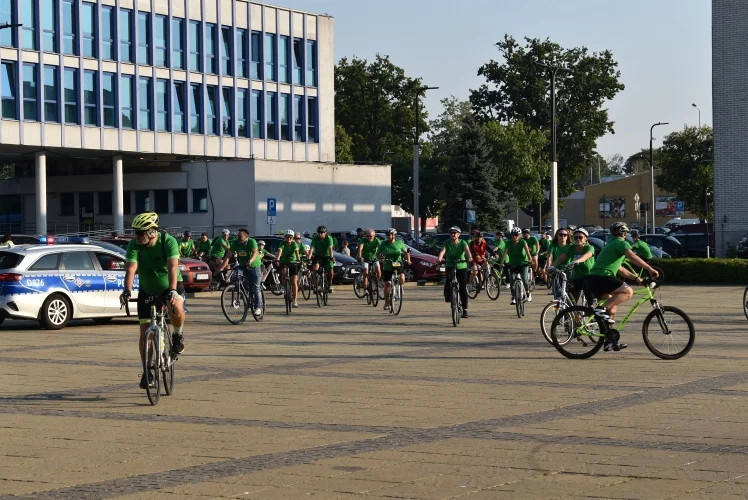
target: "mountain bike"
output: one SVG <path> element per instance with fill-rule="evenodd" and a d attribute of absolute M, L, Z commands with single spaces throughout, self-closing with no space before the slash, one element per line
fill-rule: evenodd
<path fill-rule="evenodd" d="M 314 289 L 318 307 L 327 306 L 329 297 L 329 288 L 328 277 L 327 275 L 329 270 L 326 265 L 331 259 L 331 257 L 320 257 L 315 258 L 318 262 L 318 267 L 315 273 L 314 284 Z"/>
<path fill-rule="evenodd" d="M 251 289 L 249 285 L 248 279 L 245 275 L 246 270 L 237 264 L 234 265 L 230 280 L 231 283 L 223 290 L 221 297 L 221 308 L 227 320 L 231 323 L 237 325 L 243 323 L 246 319 L 248 312 L 251 311 L 253 316 L 256 321 L 261 321 L 264 316 L 266 304 L 264 294 L 264 292 L 260 286 L 260 292 L 263 303 L 261 314 L 255 314 L 255 301 L 254 294 L 250 292 Z"/>
<path fill-rule="evenodd" d="M 471 299 L 475 299 L 484 288 L 488 296 L 491 300 L 497 300 L 500 295 L 501 280 L 500 275 L 495 269 L 494 264 L 498 259 L 498 257 L 489 257 L 487 260 L 487 265 L 480 270 L 471 282 L 471 286 L 468 290 L 468 295 Z"/>
<path fill-rule="evenodd" d="M 403 266 L 402 262 L 392 262 L 390 260 L 393 272 L 392 279 L 389 281 L 390 285 L 390 294 L 386 299 L 389 311 L 392 315 L 399 315 L 402 307 L 403 293 L 403 288 L 400 279 L 400 275 L 402 272 Z"/>
<path fill-rule="evenodd" d="M 165 297 L 154 297 L 150 307 L 151 318 L 150 325 L 145 333 L 145 343 L 143 368 L 146 380 L 146 391 L 149 402 L 153 405 L 157 405 L 160 400 L 162 377 L 165 395 L 173 394 L 175 366 L 178 355 L 172 349 L 172 335 L 170 326 L 167 322 L 168 314 L 167 301 Z"/>
<path fill-rule="evenodd" d="M 552 345 L 551 330 L 552 323 L 558 312 L 569 307 L 576 305 L 571 295 L 571 283 L 567 276 L 567 271 L 560 269 L 554 268 L 548 270 L 548 282 L 553 285 L 553 289 L 559 291 L 560 298 L 555 298 L 548 304 L 542 310 L 540 318 L 541 330 L 545 339 Z M 584 298 L 584 294 L 580 294 L 580 299 L 583 303 L 580 305 L 585 305 Z"/>
<path fill-rule="evenodd" d="M 286 314 L 290 315 L 294 298 L 293 293 L 289 264 L 286 263 L 284 272 L 285 276 L 282 289 L 283 293 L 286 310 Z"/>
<path fill-rule="evenodd" d="M 645 280 L 649 279 L 657 283 L 658 286 L 662 286 L 664 283 L 664 273 L 661 268 L 656 266 L 652 266 L 654 270 L 658 272 L 658 277 L 653 279 L 645 268 L 634 267 L 632 263 L 628 259 L 624 259 L 622 266 L 630 272 L 637 276 L 637 277 Z"/>
<path fill-rule="evenodd" d="M 675 307 L 662 305 L 654 296 L 653 292 L 659 285 L 654 281 L 645 279 L 645 287 L 633 293 L 641 296 L 621 322 L 618 329 L 612 328 L 605 319 L 600 317 L 593 308 L 579 305 L 567 308 L 559 312 L 551 325 L 551 337 L 555 348 L 564 356 L 571 359 L 586 359 L 598 352 L 606 339 L 616 343 L 620 338 L 620 332 L 643 303 L 650 302 L 653 310 L 644 318 L 642 334 L 645 345 L 654 355 L 662 359 L 673 360 L 683 357 L 691 350 L 695 340 L 695 330 L 692 322 L 685 312 Z M 599 308 L 605 305 L 603 301 L 598 304 Z"/>
<path fill-rule="evenodd" d="M 380 288 L 382 289 L 381 293 L 383 294 L 383 285 L 378 278 L 375 266 L 379 264 L 378 260 L 371 260 L 367 262 L 368 272 L 368 279 L 367 288 L 364 292 L 364 296 L 366 297 L 367 305 L 372 305 L 373 307 L 377 307 L 380 296 Z M 363 281 L 363 272 L 359 276 Z"/>
<path fill-rule="evenodd" d="M 463 307 L 459 291 L 459 283 L 456 276 L 456 269 L 452 268 L 446 270 L 448 278 L 450 281 L 451 308 L 452 322 L 454 327 L 457 327 L 460 321 L 463 311 Z"/>
<path fill-rule="evenodd" d="M 518 318 L 524 317 L 524 309 L 529 293 L 522 280 L 522 270 L 527 267 L 529 267 L 529 273 L 531 277 L 532 270 L 529 264 L 515 265 L 506 264 L 509 270 L 510 276 L 514 275 L 512 282 L 513 296 L 515 300 L 515 304 Z"/>

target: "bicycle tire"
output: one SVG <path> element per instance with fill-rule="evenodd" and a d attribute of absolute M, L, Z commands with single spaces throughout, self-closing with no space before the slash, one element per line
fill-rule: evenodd
<path fill-rule="evenodd" d="M 391 293 L 391 314 L 398 316 L 402 308 L 403 294 L 403 286 L 398 282 L 392 285 Z M 397 297 L 397 300 L 394 298 Z"/>
<path fill-rule="evenodd" d="M 481 282 L 480 277 L 479 279 L 478 275 L 473 279 L 471 281 L 469 286 L 473 289 L 468 288 L 468 297 L 471 299 L 476 299 L 482 289 L 480 288 Z"/>
<path fill-rule="evenodd" d="M 369 278 L 370 290 L 370 302 L 372 306 L 376 308 L 378 304 L 379 300 L 379 292 L 380 284 L 378 279 L 375 275 Z"/>
<path fill-rule="evenodd" d="M 381 279 L 382 278 L 376 278 L 377 282 L 379 300 L 383 300 L 385 299 L 384 292 L 384 285 Z"/>
<path fill-rule="evenodd" d="M 316 300 L 318 307 L 322 307 L 323 298 L 322 297 L 324 283 L 323 278 L 318 272 L 315 277 L 315 288 Z"/>
<path fill-rule="evenodd" d="M 155 348 L 155 344 L 156 340 L 155 335 L 151 332 L 146 339 L 146 346 L 143 366 L 146 379 L 146 391 L 148 399 L 151 405 L 157 405 L 160 400 L 160 379 L 158 357 Z"/>
<path fill-rule="evenodd" d="M 311 296 L 311 287 L 308 276 L 305 274 L 300 277 L 299 290 L 300 288 L 302 296 L 305 300 L 309 300 Z"/>
<path fill-rule="evenodd" d="M 747 319 L 748 319 L 748 287 L 746 287 L 743 297 L 743 307 L 744 313 Z"/>
<path fill-rule="evenodd" d="M 451 302 L 452 322 L 454 327 L 457 327 L 460 321 L 459 300 L 459 292 L 457 287 L 451 285 Z"/>
<path fill-rule="evenodd" d="M 354 279 L 353 285 L 354 293 L 357 298 L 362 299 L 365 297 L 365 293 L 366 291 L 363 287 L 363 272 Z"/>
<path fill-rule="evenodd" d="M 168 326 L 164 329 L 165 339 L 165 345 L 164 350 L 170 362 L 167 367 L 167 364 L 165 359 L 162 365 L 162 374 L 164 390 L 166 396 L 169 396 L 173 394 L 175 363 L 176 359 L 172 357 L 172 334 Z"/>
<path fill-rule="evenodd" d="M 531 293 L 535 291 L 535 287 L 536 283 L 535 282 L 536 278 L 535 274 L 532 269 L 532 266 L 529 266 L 528 271 L 528 292 Z"/>
<path fill-rule="evenodd" d="M 269 275 L 270 280 L 270 284 L 268 288 L 274 296 L 282 296 L 283 292 L 280 280 L 280 278 L 276 269 L 272 269 Z"/>
<path fill-rule="evenodd" d="M 596 325 L 598 332 L 605 332 L 606 327 L 600 318 L 594 315 L 592 308 L 577 306 L 573 306 L 559 311 L 551 326 L 551 336 L 555 349 L 564 356 L 570 359 L 588 359 L 600 350 L 604 342 L 604 336 L 597 334 L 593 331 Z M 582 335 L 576 330 L 584 328 L 594 335 Z M 576 346 L 581 346 L 579 352 L 571 350 Z"/>
<path fill-rule="evenodd" d="M 518 318 L 521 318 L 523 314 L 523 296 L 522 298 L 523 285 L 520 280 L 515 280 L 513 287 L 514 287 L 514 294 L 516 310 Z"/>
<path fill-rule="evenodd" d="M 224 288 L 221 297 L 221 307 L 224 315 L 231 324 L 238 325 L 243 323 L 246 319 L 249 308 L 249 300 L 245 293 L 236 284 L 232 284 Z"/>
<path fill-rule="evenodd" d="M 553 345 L 553 341 L 551 337 L 551 327 L 553 320 L 560 310 L 560 305 L 555 301 L 547 304 L 544 308 L 541 313 L 540 319 L 541 331 L 546 341 L 551 345 Z"/>
<path fill-rule="evenodd" d="M 254 299 L 250 299 L 247 301 L 250 305 L 253 318 L 258 322 L 265 318 L 264 317 L 266 310 L 266 303 L 264 291 L 261 288 L 259 292 L 261 297 L 262 303 L 261 313 L 259 315 L 255 314 L 256 304 L 254 303 Z"/>
<path fill-rule="evenodd" d="M 547 272 L 546 271 L 545 284 L 547 289 L 551 289 L 552 285 L 552 279 L 550 279 Z"/>
<path fill-rule="evenodd" d="M 491 272 L 488 276 L 485 287 L 489 299 L 494 301 L 498 299 L 500 295 L 501 289 L 500 279 L 496 275 L 495 273 Z"/>
<path fill-rule="evenodd" d="M 323 302 L 324 306 L 328 306 L 329 296 L 328 288 L 332 285 L 327 282 L 327 278 L 325 274 L 323 281 Z"/>
<path fill-rule="evenodd" d="M 693 323 L 686 313 L 676 307 L 668 306 L 662 306 L 661 309 L 653 309 L 644 320 L 642 333 L 644 342 L 647 348 L 656 356 L 662 359 L 669 360 L 674 360 L 679 359 L 687 354 L 693 346 L 695 339 L 695 329 Z M 665 312 L 671 313 L 683 320 L 688 328 L 688 340 L 680 346 L 676 340 L 675 344 L 679 349 L 665 353 L 653 344 L 657 343 L 652 337 L 654 337 L 654 332 L 650 336 L 650 325 L 653 319 L 657 317 L 657 323 L 660 328 L 658 335 L 662 333 L 669 346 L 673 337 L 672 329 L 670 325 L 672 320 L 668 321 L 666 317 L 661 314 L 661 310 Z"/>
<path fill-rule="evenodd" d="M 284 285 L 284 299 L 286 310 L 286 315 L 290 315 L 291 311 L 292 299 L 292 293 L 290 281 L 287 279 Z"/>

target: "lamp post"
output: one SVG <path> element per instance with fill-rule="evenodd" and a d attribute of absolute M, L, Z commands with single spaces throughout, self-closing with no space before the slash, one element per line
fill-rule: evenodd
<path fill-rule="evenodd" d="M 696 108 L 698 112 L 698 116 L 699 130 L 701 127 L 700 110 L 698 106 L 694 103 L 692 103 L 692 107 Z"/>
<path fill-rule="evenodd" d="M 659 122 L 652 125 L 650 129 L 650 149 L 649 153 L 650 173 L 650 200 L 651 220 L 650 233 L 654 234 L 656 223 L 656 204 L 654 182 L 654 174 L 653 151 L 653 129 L 657 126 L 670 124 L 667 122 Z"/>
<path fill-rule="evenodd" d="M 413 207 L 414 225 L 414 238 L 417 243 L 420 235 L 419 192 L 420 188 L 419 183 L 419 155 L 420 151 L 419 142 L 420 131 L 419 127 L 420 115 L 419 103 L 420 95 L 428 90 L 439 89 L 439 87 L 432 87 L 425 86 L 416 88 L 415 105 L 416 114 L 415 127 L 414 152 L 413 169 L 413 185 L 414 203 Z"/>

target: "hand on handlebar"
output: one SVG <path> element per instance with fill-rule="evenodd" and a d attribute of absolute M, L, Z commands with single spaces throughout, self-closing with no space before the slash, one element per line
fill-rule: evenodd
<path fill-rule="evenodd" d="M 650 276 L 654 279 L 658 278 L 659 277 L 659 273 L 654 269 L 653 268 L 650 272 Z"/>

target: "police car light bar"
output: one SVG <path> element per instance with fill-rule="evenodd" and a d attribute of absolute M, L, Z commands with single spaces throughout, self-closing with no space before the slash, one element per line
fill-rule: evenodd
<path fill-rule="evenodd" d="M 56 236 L 40 236 L 40 243 L 49 245 L 58 244 L 82 244 L 89 245 L 89 237 L 78 237 Z"/>

